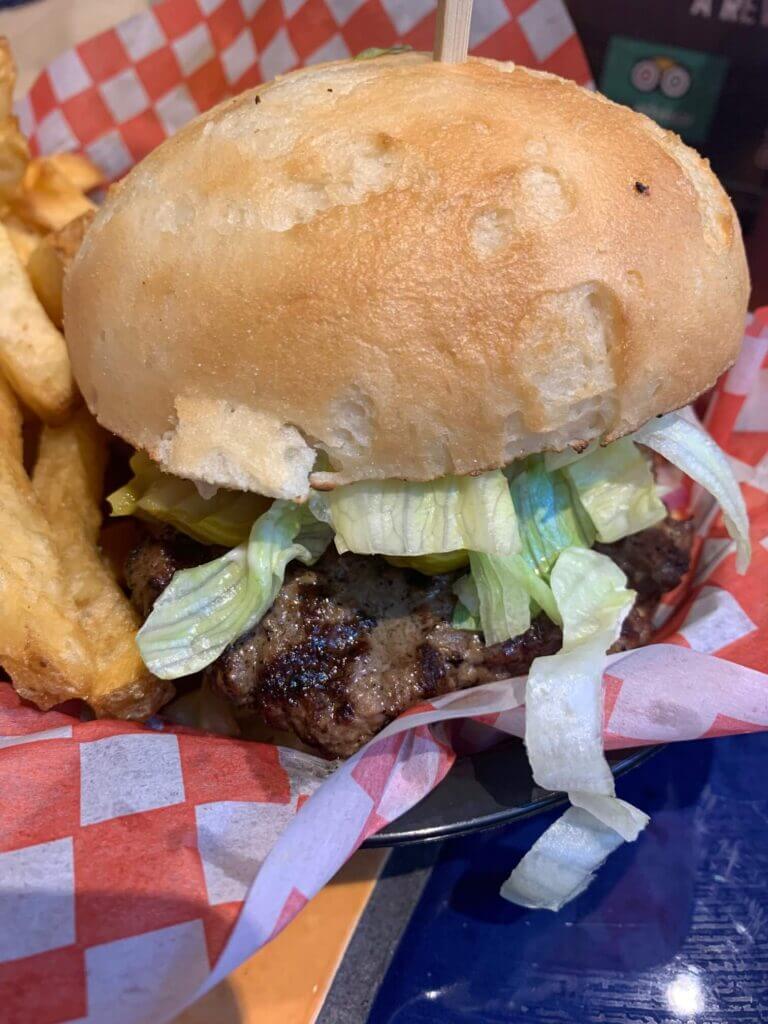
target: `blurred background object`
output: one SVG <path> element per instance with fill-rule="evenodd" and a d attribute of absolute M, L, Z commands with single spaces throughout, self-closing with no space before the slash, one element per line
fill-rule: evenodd
<path fill-rule="evenodd" d="M 708 158 L 731 196 L 741 219 L 749 254 L 753 280 L 752 307 L 768 301 L 768 0 L 566 0 L 591 66 L 598 89 L 608 97 L 647 114 L 664 127 L 674 131 Z"/>

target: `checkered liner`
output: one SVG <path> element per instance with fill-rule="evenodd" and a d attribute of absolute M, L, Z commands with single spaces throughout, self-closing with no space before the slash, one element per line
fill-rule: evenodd
<path fill-rule="evenodd" d="M 181 728 L 151 729 L 132 723 L 104 721 L 82 723 L 58 712 L 41 713 L 22 704 L 8 685 L 0 689 L 0 1006 L 6 1024 L 70 1021 L 162 1024 L 280 931 L 366 838 L 415 804 L 445 776 L 459 747 L 486 745 L 492 730 L 524 734 L 523 679 L 451 694 L 408 712 L 331 775 L 321 760 L 270 746 L 203 735 Z M 609 749 L 768 729 L 768 600 L 764 583 L 768 570 L 768 308 L 750 320 L 741 358 L 721 383 L 706 418 L 710 430 L 731 457 L 749 504 L 754 552 L 752 569 L 744 578 L 735 573 L 733 548 L 719 519 L 701 533 L 698 572 L 687 591 L 665 607 L 666 642 L 613 658 L 605 677 L 605 743 Z"/>
<path fill-rule="evenodd" d="M 411 807 L 445 777 L 459 745 L 487 743 L 490 726 L 521 736 L 524 727 L 523 680 L 452 694 L 409 712 L 329 777 L 325 761 L 274 747 L 203 735 L 181 728 L 149 728 L 126 722 L 80 722 L 60 712 L 42 713 L 22 705 L 10 687 L 0 685 L 0 1016 L 5 1024 L 51 1024 L 66 1021 L 161 1024 L 283 928 L 367 836 Z M 402 40 L 430 47 L 435 3 L 425 0 L 236 0 L 169 0 L 58 59 L 39 79 L 20 112 L 40 151 L 84 148 L 115 177 L 185 120 L 228 93 L 293 66 Z M 719 519 L 701 534 L 699 572 L 688 594 L 665 607 L 667 643 L 615 658 L 606 677 L 606 746 L 621 746 L 768 729 L 768 603 L 763 582 L 768 572 L 768 311 L 751 320 L 741 360 L 720 385 L 706 423 L 734 461 L 750 507 L 755 557 L 748 577 L 735 575 L 732 550 Z M 561 0 L 477 0 L 472 36 L 476 51 L 546 68 L 586 81 L 588 71 Z"/>
<path fill-rule="evenodd" d="M 16 111 L 35 151 L 83 150 L 114 180 L 187 121 L 225 97 L 301 65 L 344 58 L 370 47 L 407 43 L 420 50 L 432 49 L 436 0 L 196 0 L 167 0 L 58 57 L 40 76 Z M 470 44 L 477 55 L 513 60 L 587 83 L 590 71 L 562 0 L 476 0 Z"/>

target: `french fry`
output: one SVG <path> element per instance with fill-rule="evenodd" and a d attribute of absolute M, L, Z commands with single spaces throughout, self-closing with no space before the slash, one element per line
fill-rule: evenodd
<path fill-rule="evenodd" d="M 48 518 L 60 551 L 60 556 L 69 588 L 78 606 L 87 604 L 88 584 L 78 580 L 86 544 L 95 552 L 102 517 L 100 506 L 105 465 L 107 436 L 85 409 L 81 408 L 61 427 L 45 427 L 41 434 L 32 479 L 33 489 L 44 513 Z"/>
<path fill-rule="evenodd" d="M 0 526 L 4 542 L 0 548 L 0 599 L 3 617 L 0 633 L 0 661 L 20 694 L 45 709 L 72 698 L 85 699 L 98 714 L 143 719 L 173 695 L 173 687 L 150 676 L 142 664 L 135 646 L 136 616 L 98 554 L 95 544 L 100 526 L 99 510 L 104 453 L 104 435 L 83 409 L 65 427 L 43 429 L 33 483 L 29 480 L 21 460 L 21 413 L 7 385 L 0 378 Z"/>
<path fill-rule="evenodd" d="M 35 293 L 49 318 L 60 331 L 63 326 L 63 282 L 65 269 L 63 259 L 54 242 L 52 234 L 44 238 L 29 255 L 26 265 L 26 270 Z"/>
<path fill-rule="evenodd" d="M 0 371 L 0 417 L 0 661 L 20 694 L 45 709 L 75 696 L 88 702 L 97 714 L 143 719 L 172 697 L 174 687 L 153 677 L 142 664 L 134 638 L 140 622 L 99 551 L 106 436 L 83 408 L 62 425 L 42 427 L 32 481 L 25 468 L 21 410 L 10 388 L 46 424 L 61 422 L 77 400 L 64 339 L 46 314 L 61 323 L 61 286 L 66 268 L 78 249 L 95 207 L 83 194 L 101 183 L 102 175 L 87 158 L 69 153 L 30 161 L 28 147 L 11 112 L 16 69 L 6 40 L 0 38 L 0 215 L 6 224 L 0 223 Z"/>
<path fill-rule="evenodd" d="M 86 410 L 81 408 L 64 426 L 43 428 L 33 478 L 33 487 L 38 500 L 49 521 L 67 588 L 75 605 L 77 617 L 94 653 L 95 669 L 85 698 L 97 714 L 129 718 L 145 718 L 173 695 L 173 686 L 152 677 L 141 661 L 135 639 L 140 623 L 139 618 L 110 572 L 97 547 L 101 522 L 101 501 L 106 450 L 106 435 Z"/>
<path fill-rule="evenodd" d="M 57 427 L 78 401 L 64 339 L 51 320 L 61 323 L 61 292 L 65 271 L 78 249 L 95 209 L 84 193 L 102 183 L 102 175 L 87 158 L 72 153 L 32 160 L 11 108 L 16 69 L 6 40 L 0 40 L 0 371 L 0 661 L 20 694 L 45 709 L 74 697 L 86 701 L 97 714 L 144 719 L 173 696 L 174 687 L 153 677 L 142 663 L 134 640 L 140 621 L 99 550 L 106 436 L 84 408 Z M 40 434 L 32 480 L 25 468 L 21 410 L 12 391 L 45 423 Z M 34 442 L 27 448 L 30 461 L 35 458 Z"/>
<path fill-rule="evenodd" d="M 3 223 L 20 263 L 26 267 L 32 254 L 45 236 L 37 229 L 33 229 L 23 224 L 11 215 L 4 218 Z"/>
<path fill-rule="evenodd" d="M 21 411 L 4 380 L 0 376 L 0 446 L 13 462 L 23 464 L 23 445 L 22 426 L 23 420 Z"/>
<path fill-rule="evenodd" d="M 25 175 L 30 159 L 29 149 L 27 141 L 20 131 L 17 119 L 9 115 L 0 118 L 0 203 L 7 207 L 13 200 Z"/>
<path fill-rule="evenodd" d="M 95 209 L 95 205 L 80 190 L 56 165 L 50 158 L 39 158 L 31 161 L 27 166 L 18 192 L 12 204 L 12 209 L 25 223 L 48 230 L 58 230 L 83 213 Z"/>
<path fill-rule="evenodd" d="M 76 393 L 65 343 L 62 335 L 50 321 L 36 296 L 4 227 L 0 224 L 0 367 L 14 390 L 36 415 L 46 422 L 59 422 L 76 402 Z"/>
<path fill-rule="evenodd" d="M 93 674 L 94 664 L 86 637 L 66 589 L 57 551 L 48 522 L 37 501 L 21 459 L 21 412 L 8 386 L 0 378 L 0 528 L 4 542 L 0 546 L 0 606 L 2 610 L 2 628 L 0 632 L 0 660 L 20 694 L 44 708 L 82 694 Z"/>
<path fill-rule="evenodd" d="M 94 213 L 89 211 L 68 224 L 63 228 L 46 236 L 31 254 L 27 263 L 27 271 L 36 294 L 53 323 L 61 329 L 63 322 L 62 293 L 64 276 L 79 248 L 85 233 L 93 219 Z"/>
<path fill-rule="evenodd" d="M 84 154 L 63 152 L 45 157 L 45 161 L 66 177 L 79 191 L 86 193 L 98 187 L 104 183 L 104 176 L 100 169 Z"/>
<path fill-rule="evenodd" d="M 16 80 L 16 68 L 7 39 L 0 37 L 0 207 L 7 205 L 9 199 L 18 188 L 30 159 L 27 141 L 21 132 L 17 120 L 12 114 L 14 88 Z"/>
<path fill-rule="evenodd" d="M 0 35 L 0 119 L 12 114 L 13 94 L 16 81 L 16 68 L 9 43 L 6 37 Z"/>

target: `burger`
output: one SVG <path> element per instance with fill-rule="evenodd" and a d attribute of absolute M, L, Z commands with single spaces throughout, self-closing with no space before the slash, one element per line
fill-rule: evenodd
<path fill-rule="evenodd" d="M 131 171 L 97 214 L 65 282 L 65 333 L 77 382 L 98 422 L 132 446 L 130 477 L 111 496 L 112 514 L 137 518 L 142 536 L 126 561 L 126 583 L 144 620 L 136 642 L 150 671 L 163 679 L 192 681 L 331 757 L 351 755 L 405 709 L 448 692 L 523 675 L 552 687 L 601 678 L 607 654 L 649 642 L 658 601 L 681 583 L 690 565 L 694 527 L 663 502 L 670 463 L 719 501 L 741 570 L 749 556 L 747 512 L 724 455 L 682 409 L 713 385 L 738 354 L 750 285 L 735 211 L 705 160 L 647 118 L 553 75 L 480 58 L 449 66 L 412 52 L 312 66 L 238 95 L 193 121 Z"/>

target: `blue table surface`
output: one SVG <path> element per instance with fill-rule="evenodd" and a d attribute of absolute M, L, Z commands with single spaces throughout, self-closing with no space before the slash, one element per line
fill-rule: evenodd
<path fill-rule="evenodd" d="M 626 845 L 610 858 L 589 890 L 558 914 L 517 908 L 498 898 L 499 887 L 513 865 L 557 815 L 553 813 L 507 828 L 445 843 L 381 983 L 369 1015 L 369 1024 L 433 1024 L 532 1022 L 594 1024 L 721 1024 L 765 1024 L 768 1014 L 768 733 L 670 746 L 618 783 L 619 794 L 652 814 L 652 823 L 636 843 Z"/>

